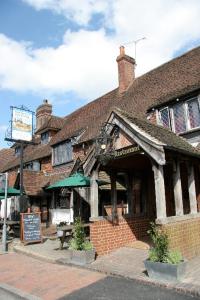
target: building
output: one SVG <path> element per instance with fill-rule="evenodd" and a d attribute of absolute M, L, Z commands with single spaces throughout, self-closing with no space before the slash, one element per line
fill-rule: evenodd
<path fill-rule="evenodd" d="M 119 81 L 119 87 L 91 102 L 63 118 L 53 117 L 51 105 L 46 101 L 36 111 L 37 126 L 35 136 L 36 145 L 24 148 L 24 188 L 31 201 L 32 209 L 41 209 L 43 222 L 48 219 L 55 223 L 62 221 L 71 221 L 73 217 L 80 214 L 85 221 L 91 220 L 90 232 L 92 241 L 98 254 L 103 254 L 134 240 L 143 238 L 148 230 L 150 221 L 155 221 L 168 233 L 172 248 L 179 248 L 186 257 L 192 257 L 200 252 L 200 195 L 199 174 L 200 112 L 199 108 L 200 88 L 200 47 L 194 49 L 135 79 L 135 60 L 125 54 L 125 48 L 120 46 L 120 54 L 117 58 Z M 61 189 L 50 194 L 44 189 L 52 183 L 73 173 L 80 170 L 91 179 L 90 188 Z M 17 172 L 19 165 L 19 146 L 14 145 L 16 157 L 9 158 L 9 162 L 3 164 L 0 171 L 9 171 L 10 184 L 19 185 L 19 176 Z"/>

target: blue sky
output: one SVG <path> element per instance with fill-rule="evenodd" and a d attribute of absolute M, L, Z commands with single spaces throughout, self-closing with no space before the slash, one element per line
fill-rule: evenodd
<path fill-rule="evenodd" d="M 200 31 L 199 22 L 200 0 L 171 0 L 167 1 L 163 0 L 83 0 L 0 0 L 0 105 L 1 109 L 0 122 L 0 148 L 8 145 L 4 141 L 5 131 L 8 126 L 10 118 L 10 106 L 18 106 L 23 105 L 33 110 L 42 103 L 43 99 L 48 99 L 53 105 L 54 114 L 61 116 L 66 115 L 75 109 L 117 86 L 117 72 L 116 59 L 120 45 L 129 43 L 126 48 L 126 53 L 134 57 L 134 44 L 129 42 L 145 36 L 146 39 L 137 44 L 137 76 L 146 72 L 194 47 L 198 46 L 200 42 Z"/>

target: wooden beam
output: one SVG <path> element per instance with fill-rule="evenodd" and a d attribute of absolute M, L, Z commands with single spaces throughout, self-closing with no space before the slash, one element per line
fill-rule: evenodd
<path fill-rule="evenodd" d="M 194 172 L 194 168 L 192 163 L 188 163 L 187 165 L 188 175 L 188 189 L 189 193 L 190 209 L 190 213 L 192 214 L 196 214 L 197 212 L 197 203 L 196 192 L 195 181 Z"/>
<path fill-rule="evenodd" d="M 91 214 L 91 218 L 95 218 L 99 216 L 98 209 L 99 200 L 98 199 L 98 182 L 97 184 L 98 176 L 98 170 L 93 170 L 91 176 L 90 193 L 90 202 Z"/>
<path fill-rule="evenodd" d="M 155 187 L 156 205 L 157 219 L 161 219 L 166 218 L 166 205 L 165 188 L 164 179 L 163 166 L 161 165 L 157 165 L 157 164 L 153 162 L 153 166 L 152 167 L 154 174 Z"/>
<path fill-rule="evenodd" d="M 180 164 L 179 160 L 177 160 L 173 162 L 173 184 L 174 194 L 175 208 L 176 216 L 182 216 L 183 214 L 183 207 L 182 190 L 181 182 L 180 171 Z"/>
<path fill-rule="evenodd" d="M 112 172 L 110 176 L 111 184 L 111 196 L 112 210 L 112 214 L 113 220 L 116 219 L 117 215 L 117 195 L 116 180 L 116 173 Z"/>

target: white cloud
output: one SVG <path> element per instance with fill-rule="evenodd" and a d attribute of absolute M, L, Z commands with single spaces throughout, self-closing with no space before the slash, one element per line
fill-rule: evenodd
<path fill-rule="evenodd" d="M 58 14 L 62 14 L 67 18 L 81 25 L 86 25 L 90 20 L 92 15 L 96 13 L 101 13 L 106 14 L 109 10 L 109 2 L 111 2 L 112 1 L 100 0 L 47 0 L 22 0 L 26 3 L 32 6 L 37 10 L 48 9 Z"/>
<path fill-rule="evenodd" d="M 157 66 L 172 58 L 174 52 L 196 40 L 200 39 L 199 21 L 200 1 L 196 0 L 150 0 L 117 0 L 113 1 L 95 0 L 74 1 L 68 0 L 22 0 L 38 9 L 50 9 L 56 13 L 60 13 L 80 24 L 87 25 L 94 13 L 99 12 L 104 14 L 105 22 L 101 29 L 94 31 L 90 31 L 85 28 L 76 32 L 67 31 L 64 36 L 62 44 L 56 48 L 47 48 L 33 49 L 30 43 L 17 42 L 1 34 L 0 39 L 0 57 L 6 57 L 0 60 L 0 88 L 18 91 L 30 91 L 40 93 L 57 94 L 71 91 L 76 93 L 79 97 L 93 98 L 99 96 L 117 85 L 117 67 L 115 59 L 118 54 L 118 46 L 145 36 L 147 39 L 137 44 L 137 74 L 140 74 Z M 134 56 L 134 43 L 127 46 L 127 54 Z M 114 30 L 113 35 L 107 36 L 107 28 Z"/>

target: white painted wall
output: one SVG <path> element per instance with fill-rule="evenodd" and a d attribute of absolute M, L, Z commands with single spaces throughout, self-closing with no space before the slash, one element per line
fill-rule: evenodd
<path fill-rule="evenodd" d="M 50 216 L 52 224 L 60 224 L 58 223 L 63 222 L 72 223 L 74 221 L 73 216 L 73 210 L 72 208 L 70 209 L 50 209 Z"/>

